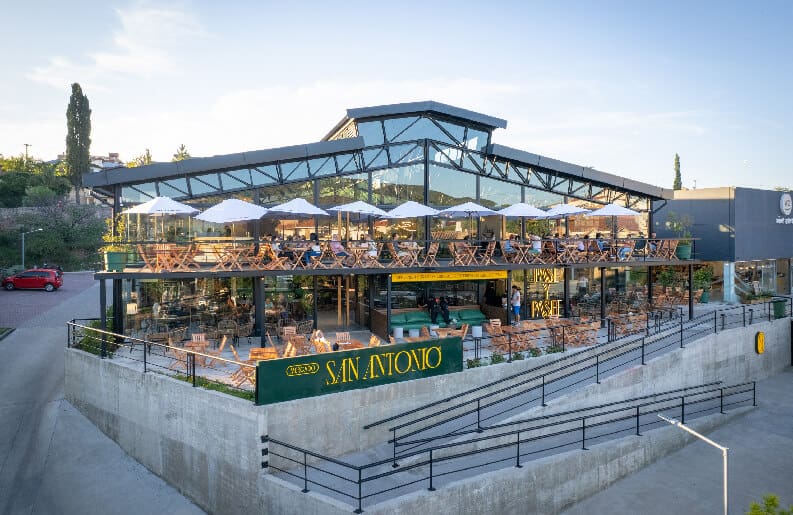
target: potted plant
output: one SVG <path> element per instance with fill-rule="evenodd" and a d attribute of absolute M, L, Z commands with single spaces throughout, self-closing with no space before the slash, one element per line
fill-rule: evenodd
<path fill-rule="evenodd" d="M 123 271 L 127 263 L 130 246 L 124 242 L 123 236 L 125 224 L 122 215 L 118 215 L 115 219 L 109 218 L 105 219 L 106 230 L 102 237 L 104 244 L 99 250 L 103 253 L 105 270 L 114 272 Z"/>
<path fill-rule="evenodd" d="M 656 273 L 656 280 L 657 284 L 661 286 L 668 287 L 673 286 L 676 281 L 676 272 L 670 267 L 664 267 Z"/>
<path fill-rule="evenodd" d="M 688 214 L 679 215 L 674 212 L 669 212 L 665 225 L 668 229 L 676 234 L 679 240 L 676 249 L 675 254 L 678 259 L 686 260 L 691 258 L 691 228 L 693 225 L 693 219 Z"/>
<path fill-rule="evenodd" d="M 693 276 L 693 286 L 695 290 L 702 290 L 703 292 L 699 302 L 706 303 L 709 301 L 709 295 L 713 278 L 713 270 L 710 265 L 706 265 L 694 271 Z"/>

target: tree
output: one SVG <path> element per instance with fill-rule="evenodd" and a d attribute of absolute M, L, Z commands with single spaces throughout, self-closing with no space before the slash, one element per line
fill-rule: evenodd
<path fill-rule="evenodd" d="M 674 165 L 675 175 L 673 185 L 673 190 L 682 190 L 682 181 L 680 169 L 680 159 L 678 153 L 675 154 Z"/>
<path fill-rule="evenodd" d="M 177 151 L 173 156 L 172 162 L 175 162 L 191 158 L 191 156 L 187 150 L 184 144 L 181 144 Z"/>
<path fill-rule="evenodd" d="M 132 168 L 152 164 L 153 160 L 149 149 L 147 148 L 144 153 L 136 157 L 131 161 L 128 162 L 126 166 Z"/>
<path fill-rule="evenodd" d="M 772 494 L 768 494 L 763 497 L 763 503 L 762 507 L 759 503 L 752 502 L 750 506 L 750 511 L 746 512 L 749 515 L 793 515 L 793 505 L 787 510 L 780 508 L 780 502 L 777 496 Z"/>
<path fill-rule="evenodd" d="M 67 176 L 71 184 L 75 189 L 75 200 L 78 205 L 80 201 L 79 191 L 82 186 L 82 175 L 89 172 L 90 160 L 90 143 L 91 123 L 90 118 L 91 112 L 87 96 L 83 94 L 81 87 L 75 82 L 72 86 L 72 92 L 67 110 L 66 162 L 67 168 Z"/>

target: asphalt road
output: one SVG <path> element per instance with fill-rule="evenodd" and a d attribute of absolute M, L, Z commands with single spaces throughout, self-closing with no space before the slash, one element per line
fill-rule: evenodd
<path fill-rule="evenodd" d="M 93 513 L 127 515 L 147 513 L 198 514 L 203 512 L 162 480 L 131 458 L 64 399 L 64 351 L 67 333 L 66 322 L 74 318 L 98 317 L 98 284 L 89 273 L 66 273 L 64 288 L 52 293 L 41 291 L 0 291 L 0 326 L 17 328 L 0 342 L 0 515 L 39 514 L 83 515 Z"/>

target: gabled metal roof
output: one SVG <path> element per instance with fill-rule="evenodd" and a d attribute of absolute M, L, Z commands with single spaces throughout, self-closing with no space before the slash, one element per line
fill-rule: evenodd
<path fill-rule="evenodd" d="M 509 161 L 514 161 L 555 171 L 571 176 L 611 186 L 646 195 L 655 199 L 673 199 L 673 190 L 655 186 L 594 169 L 590 167 L 585 167 L 501 145 L 497 144 L 491 144 L 486 147 L 486 153 L 491 154 Z"/>
<path fill-rule="evenodd" d="M 491 129 L 500 128 L 504 129 L 508 126 L 506 120 L 434 101 L 421 101 L 348 109 L 346 115 L 322 140 L 326 140 L 334 134 L 351 120 L 356 119 L 416 114 L 423 112 L 432 112 L 482 125 Z"/>
<path fill-rule="evenodd" d="M 304 159 L 342 152 L 358 150 L 364 148 L 363 137 L 313 143 L 208 157 L 187 159 L 175 162 L 159 163 L 132 168 L 117 168 L 84 175 L 82 179 L 84 187 L 97 187 L 146 181 L 206 172 L 219 171 L 264 165 L 270 163 Z"/>

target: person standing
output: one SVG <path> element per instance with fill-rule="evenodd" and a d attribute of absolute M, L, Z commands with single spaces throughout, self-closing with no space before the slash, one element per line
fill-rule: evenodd
<path fill-rule="evenodd" d="M 587 294 L 588 290 L 588 277 L 585 275 L 581 275 L 578 281 L 578 284 L 579 296 L 582 297 Z"/>
<path fill-rule="evenodd" d="M 513 311 L 515 324 L 516 324 L 520 321 L 520 317 L 521 297 L 520 290 L 517 285 L 513 285 L 510 299 L 510 303 Z"/>

